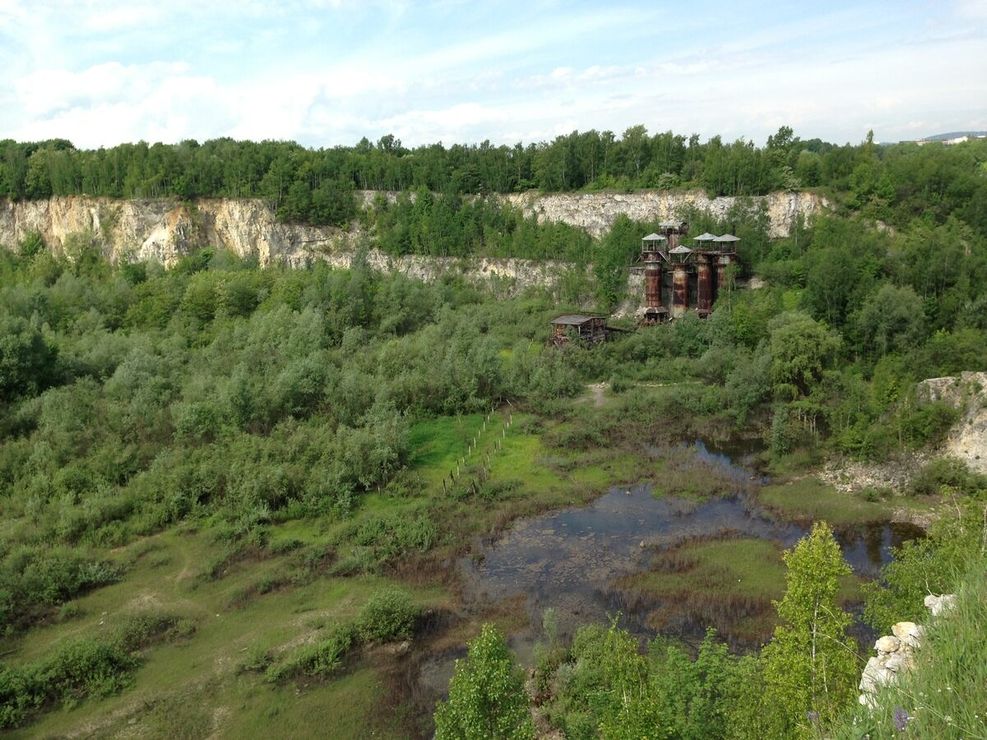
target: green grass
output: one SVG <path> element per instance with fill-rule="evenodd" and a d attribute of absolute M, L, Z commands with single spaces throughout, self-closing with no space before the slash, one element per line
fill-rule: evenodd
<path fill-rule="evenodd" d="M 769 541 L 753 538 L 699 541 L 674 549 L 660 559 L 659 570 L 634 576 L 633 581 L 656 593 L 671 594 L 685 591 L 708 590 L 726 598 L 738 596 L 759 599 L 779 599 L 784 593 L 785 568 L 781 558 L 781 550 Z"/>
<path fill-rule="evenodd" d="M 780 550 L 770 542 L 751 538 L 691 542 L 663 554 L 653 570 L 631 576 L 620 582 L 619 587 L 626 595 L 645 604 L 650 601 L 655 604 L 647 618 L 649 625 L 657 631 L 685 620 L 705 626 L 712 626 L 726 639 L 754 646 L 769 639 L 776 621 L 771 599 L 778 599 L 784 594 L 785 572 Z"/>
<path fill-rule="evenodd" d="M 336 679 L 307 686 L 272 687 L 259 675 L 241 673 L 236 669 L 252 651 L 284 652 L 315 638 L 327 624 L 355 619 L 373 595 L 394 581 L 372 576 L 341 578 L 319 577 L 307 584 L 261 595 L 240 607 L 229 606 L 234 595 L 264 575 L 285 568 L 291 555 L 278 556 L 236 568 L 219 580 L 204 579 L 201 573 L 223 550 L 207 534 L 169 531 L 116 552 L 118 559 L 135 561 L 123 580 L 75 600 L 80 616 L 62 623 L 39 627 L 4 643 L 5 661 L 21 665 L 41 658 L 67 642 L 100 634 L 132 613 L 167 613 L 192 618 L 197 626 L 195 634 L 176 643 L 152 647 L 134 677 L 134 687 L 100 701 L 91 700 L 44 715 L 22 732 L 31 736 L 59 735 L 84 728 L 89 735 L 125 731 L 157 736 L 200 737 L 215 731 L 222 737 L 270 737 L 271 727 L 290 728 L 298 736 L 317 736 L 326 732 L 326 707 L 348 708 L 330 721 L 334 737 L 360 737 L 362 728 L 382 727 L 380 736 L 401 736 L 400 728 L 380 725 L 381 678 L 376 667 L 360 666 Z M 438 588 L 405 586 L 419 605 L 444 606 L 448 597 Z"/>
<path fill-rule="evenodd" d="M 543 434 L 549 422 L 516 412 L 512 426 L 502 434 L 504 414 L 494 414 L 483 431 L 484 415 L 431 419 L 414 425 L 409 480 L 416 484 L 402 493 L 387 488 L 361 497 L 349 517 L 294 520 L 269 526 L 266 548 L 249 550 L 239 559 L 228 560 L 229 549 L 208 522 L 195 526 L 183 525 L 104 554 L 125 566 L 123 579 L 73 600 L 66 617 L 1 641 L 6 661 L 16 665 L 37 661 L 68 642 L 97 635 L 132 613 L 167 613 L 193 620 L 197 629 L 187 640 L 149 647 L 129 689 L 107 698 L 87 700 L 40 716 L 23 733 L 50 737 L 81 730 L 86 734 L 140 733 L 149 736 L 269 737 L 272 727 L 288 735 L 317 736 L 329 730 L 332 737 L 407 737 L 409 717 L 402 707 L 381 708 L 389 663 L 368 657 L 357 649 L 331 678 L 302 678 L 278 686 L 265 681 L 263 671 L 240 671 L 253 655 L 268 654 L 280 661 L 323 636 L 332 624 L 352 623 L 373 595 L 398 582 L 398 577 L 359 572 L 346 577 L 331 577 L 332 564 L 299 579 L 299 564 L 307 553 L 336 552 L 337 561 L 355 548 L 360 527 L 375 520 L 408 522 L 422 515 L 434 521 L 439 537 L 433 550 L 419 558 L 446 558 L 479 532 L 496 530 L 516 517 L 583 502 L 613 484 L 645 478 L 653 464 L 634 454 L 604 449 L 575 452 L 545 445 Z M 489 481 L 504 493 L 489 500 L 460 499 L 444 493 L 441 482 L 478 432 L 480 441 L 468 464 L 489 463 Z M 428 566 L 399 581 L 418 607 L 447 608 L 452 602 L 447 591 L 430 580 Z"/>
<path fill-rule="evenodd" d="M 420 421 L 412 426 L 409 435 L 409 441 L 412 451 L 409 467 L 424 478 L 428 484 L 438 484 L 456 465 L 457 460 L 466 455 L 469 444 L 483 426 L 484 416 L 480 414 L 473 414 L 451 417 L 441 417 Z M 499 428 L 501 420 L 499 415 L 494 415 L 488 424 L 486 437 L 492 436 L 495 428 Z"/>
<path fill-rule="evenodd" d="M 772 513 L 787 521 L 825 521 L 836 527 L 857 524 L 886 521 L 890 519 L 895 505 L 886 501 L 868 501 L 852 494 L 839 492 L 833 487 L 814 478 L 809 477 L 766 486 L 759 493 L 759 502 Z"/>

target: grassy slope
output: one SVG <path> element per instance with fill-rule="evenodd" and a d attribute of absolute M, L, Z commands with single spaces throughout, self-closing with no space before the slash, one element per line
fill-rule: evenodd
<path fill-rule="evenodd" d="M 232 605 L 243 589 L 277 569 L 283 558 L 241 564 L 219 581 L 203 577 L 202 570 L 218 553 L 207 534 L 169 532 L 131 546 L 117 555 L 125 559 L 129 551 L 143 552 L 122 582 L 96 591 L 76 601 L 82 615 L 69 621 L 33 630 L 16 643 L 15 662 L 36 658 L 64 641 L 95 632 L 130 612 L 153 611 L 175 613 L 194 618 L 198 631 L 186 642 L 154 648 L 137 674 L 133 689 L 100 702 L 91 701 L 66 710 L 52 712 L 30 727 L 30 734 L 54 735 L 124 728 L 132 718 L 153 735 L 167 727 L 194 737 L 202 727 L 229 737 L 265 736 L 264 724 L 245 723 L 244 717 L 291 716 L 290 723 L 299 734 L 316 736 L 324 729 L 325 716 L 300 709 L 307 704 L 353 707 L 347 718 L 353 729 L 379 721 L 371 701 L 377 680 L 371 671 L 361 670 L 338 681 L 315 685 L 298 694 L 294 686 L 272 687 L 253 674 L 238 675 L 238 667 L 253 649 L 279 649 L 316 637 L 322 625 L 352 617 L 384 579 L 372 576 L 349 578 L 321 578 L 312 583 L 258 597 L 240 607 Z M 438 605 L 445 603 L 441 591 L 419 588 L 414 595 L 421 604 Z M 380 732 L 400 736 L 400 730 L 382 725 Z M 338 736 L 359 736 L 344 732 L 345 722 Z M 362 704 L 353 697 L 362 693 Z"/>
<path fill-rule="evenodd" d="M 216 580 L 207 575 L 226 550 L 205 525 L 201 531 L 177 527 L 105 555 L 129 566 L 122 581 L 74 600 L 79 616 L 39 627 L 3 643 L 4 658 L 15 665 L 38 659 L 63 642 L 102 632 L 125 614 L 151 611 L 192 617 L 198 629 L 184 642 L 152 648 L 129 690 L 103 700 L 91 700 L 44 714 L 19 732 L 23 737 L 130 733 L 136 731 L 152 736 L 269 737 L 273 727 L 291 736 L 404 737 L 409 733 L 398 712 L 380 710 L 386 690 L 378 661 L 355 657 L 341 675 L 331 680 L 277 686 L 265 682 L 260 674 L 242 672 L 237 668 L 258 651 L 283 652 L 316 639 L 327 624 L 351 619 L 374 591 L 396 578 L 370 575 L 339 578 L 324 574 L 308 584 L 259 593 L 257 587 L 292 568 L 291 553 L 234 563 Z M 372 516 L 429 510 L 450 524 L 435 558 L 460 548 L 465 537 L 496 528 L 517 515 L 584 500 L 613 482 L 636 479 L 645 472 L 632 456 L 599 452 L 587 458 L 545 449 L 538 432 L 525 428 L 536 420 L 520 413 L 504 435 L 503 420 L 494 415 L 484 432 L 482 414 L 420 421 L 412 430 L 412 469 L 424 484 L 418 497 L 367 494 L 352 517 L 340 522 L 299 520 L 271 526 L 271 545 L 294 540 L 309 545 L 338 541 L 345 556 L 346 535 Z M 489 456 L 489 482 L 505 487 L 506 493 L 490 500 L 458 499 L 443 492 L 441 482 L 479 431 L 479 443 L 468 464 Z M 450 594 L 425 576 L 402 583 L 422 606 L 449 607 Z"/>

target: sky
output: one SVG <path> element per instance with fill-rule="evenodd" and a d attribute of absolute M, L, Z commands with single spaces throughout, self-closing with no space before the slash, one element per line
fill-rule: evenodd
<path fill-rule="evenodd" d="M 0 0 L 0 137 L 28 141 L 58 137 L 88 148 L 141 140 L 171 142 L 217 138 L 294 140 L 311 147 L 346 145 L 392 133 L 408 147 L 425 144 L 541 142 L 575 130 L 609 130 L 618 134 L 638 123 L 650 130 L 762 142 L 784 124 L 804 139 L 859 142 L 873 129 L 876 141 L 897 141 L 957 130 L 987 130 L 987 0 L 804 2 L 651 1 L 568 2 L 543 0 L 235 0 Z"/>

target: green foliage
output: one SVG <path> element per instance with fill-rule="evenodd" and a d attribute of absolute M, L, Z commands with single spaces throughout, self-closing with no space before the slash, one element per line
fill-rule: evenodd
<path fill-rule="evenodd" d="M 19 725 L 32 714 L 50 704 L 76 702 L 90 696 L 103 697 L 117 692 L 129 685 L 131 673 L 139 662 L 120 647 L 92 640 L 72 642 L 44 661 L 26 668 L 0 668 L 0 726 L 9 727 Z"/>
<path fill-rule="evenodd" d="M 772 723 L 772 736 L 810 735 L 812 728 L 810 715 L 827 724 L 852 699 L 857 670 L 852 642 L 845 633 L 853 618 L 840 608 L 836 600 L 840 577 L 850 573 L 831 530 L 825 522 L 819 522 L 784 558 L 788 569 L 786 595 L 776 606 L 782 623 L 777 627 L 771 643 L 763 650 L 765 692 L 763 705 Z"/>
<path fill-rule="evenodd" d="M 769 328 L 770 333 L 769 348 L 772 358 L 771 375 L 776 397 L 792 399 L 807 395 L 822 377 L 824 368 L 832 364 L 841 345 L 841 339 L 837 333 L 803 313 L 794 312 L 781 314 L 771 321 Z"/>
<path fill-rule="evenodd" d="M 97 639 L 85 639 L 69 642 L 39 661 L 16 667 L 0 665 L 0 727 L 11 727 L 19 725 L 36 713 L 60 704 L 70 705 L 91 697 L 104 697 L 118 692 L 132 684 L 133 673 L 141 663 L 139 651 L 157 642 L 188 636 L 195 626 L 188 620 L 169 615 L 140 614 L 130 618 L 108 636 Z"/>
<path fill-rule="evenodd" d="M 470 643 L 467 658 L 457 661 L 455 671 L 449 686 L 449 699 L 438 704 L 435 713 L 435 737 L 439 740 L 450 738 L 462 739 L 531 738 L 535 736 L 521 673 L 509 651 L 503 636 L 491 625 L 484 625 L 479 636 Z"/>
<path fill-rule="evenodd" d="M 900 674 L 897 681 L 884 686 L 874 695 L 872 708 L 854 704 L 826 735 L 842 740 L 867 736 L 884 740 L 903 736 L 946 738 L 955 739 L 984 736 L 987 726 L 984 709 L 987 704 L 987 658 L 983 643 L 983 626 L 987 621 L 987 566 L 982 551 L 973 550 L 966 565 L 952 576 L 945 589 L 957 595 L 956 605 L 937 620 L 929 620 L 928 611 L 921 608 L 921 592 L 909 611 L 926 611 L 921 620 L 925 626 L 922 649 L 916 653 L 916 664 L 913 670 Z"/>
<path fill-rule="evenodd" d="M 52 608 L 88 590 L 117 581 L 120 576 L 119 568 L 107 562 L 89 559 L 69 550 L 23 546 L 5 554 L 0 571 L 0 628 L 7 631 L 25 627 L 49 612 Z"/>
<path fill-rule="evenodd" d="M 25 319 L 0 313 L 0 402 L 5 402 L 22 395 L 34 395 L 48 386 L 57 378 L 57 350 L 50 346 L 39 330 Z"/>
<path fill-rule="evenodd" d="M 894 551 L 894 559 L 883 568 L 880 579 L 864 586 L 866 598 L 864 617 L 876 630 L 886 631 L 890 625 L 903 620 L 925 621 L 923 599 L 926 594 L 950 592 L 963 573 L 970 567 L 970 559 L 978 552 L 982 555 L 987 533 L 987 480 L 964 473 L 969 488 L 966 494 L 951 494 L 950 499 L 939 508 L 937 517 L 929 529 L 927 537 L 908 541 Z"/>
<path fill-rule="evenodd" d="M 358 631 L 362 640 L 368 643 L 407 639 L 413 632 L 415 623 L 421 612 L 405 591 L 392 589 L 376 592 L 362 608 L 357 618 Z"/>
<path fill-rule="evenodd" d="M 640 253 L 640 238 L 646 227 L 633 222 L 625 215 L 621 214 L 616 219 L 594 255 L 593 266 L 596 281 L 598 302 L 609 308 L 615 307 L 623 298 L 626 290 L 627 278 L 630 266 Z"/>
<path fill-rule="evenodd" d="M 645 692 L 646 666 L 644 659 L 639 655 L 637 641 L 614 623 L 609 628 L 598 625 L 587 625 L 578 630 L 572 644 L 567 668 L 560 672 L 558 695 L 559 705 L 555 711 L 560 714 L 561 725 L 568 738 L 596 737 L 598 731 L 615 728 L 619 723 L 624 706 L 625 697 L 639 697 Z"/>
<path fill-rule="evenodd" d="M 266 679 L 271 682 L 281 682 L 302 676 L 328 678 L 340 669 L 347 654 L 358 641 L 358 632 L 355 626 L 350 624 L 339 624 L 329 628 L 326 636 L 316 643 L 302 648 L 283 661 L 272 665 L 265 672 Z"/>
<path fill-rule="evenodd" d="M 735 700 L 733 676 L 736 671 L 736 660 L 731 658 L 725 645 L 716 641 L 714 632 L 710 630 L 702 642 L 694 660 L 683 650 L 675 645 L 663 645 L 657 640 L 652 643 L 648 669 L 649 675 L 646 690 L 628 694 L 615 718 L 602 720 L 600 735 L 607 738 L 667 737 L 672 738 L 719 738 L 733 735 L 727 724 L 727 713 Z"/>
<path fill-rule="evenodd" d="M 284 220 L 312 223 L 344 224 L 355 215 L 355 188 L 394 191 L 417 189 L 450 197 L 465 193 L 520 192 L 534 187 L 550 191 L 685 187 L 704 187 L 710 195 L 756 195 L 780 189 L 823 186 L 845 193 L 842 206 L 866 217 L 903 225 L 920 215 L 931 229 L 955 219 L 983 236 L 987 231 L 987 212 L 982 207 L 987 189 L 983 176 L 987 145 L 979 140 L 953 146 L 936 144 L 920 147 L 910 143 L 877 147 L 869 140 L 841 147 L 815 139 L 802 141 L 785 125 L 762 148 L 742 139 L 727 144 L 717 135 L 705 142 L 668 131 L 651 134 L 639 124 L 617 136 L 607 131 L 574 131 L 546 142 L 510 146 L 429 144 L 409 149 L 391 135 L 372 143 L 365 139 L 353 146 L 311 150 L 290 142 L 216 140 L 169 145 L 138 143 L 97 150 L 78 150 L 65 140 L 23 143 L 0 141 L 0 195 L 15 199 L 81 194 L 111 197 L 262 197 L 270 200 Z M 438 226 L 456 218 L 452 207 L 435 222 Z M 953 245 L 931 241 L 930 248 L 951 249 Z M 398 241 L 423 238 L 411 232 Z"/>
<path fill-rule="evenodd" d="M 902 352 L 913 346 L 925 336 L 925 320 L 924 307 L 921 299 L 910 286 L 900 287 L 885 283 L 876 292 L 869 294 L 858 311 L 852 314 L 850 321 L 857 338 L 857 346 L 870 356 L 879 358 L 891 352 Z"/>
<path fill-rule="evenodd" d="M 942 493 L 959 494 L 965 496 L 974 496 L 987 489 L 987 476 L 974 473 L 959 459 L 943 457 L 932 460 L 922 467 L 912 478 L 909 485 L 909 492 L 915 495 L 932 495 Z"/>
<path fill-rule="evenodd" d="M 579 628 L 567 654 L 555 662 L 554 674 L 544 682 L 549 687 L 546 716 L 569 738 L 687 738 L 762 737 L 763 713 L 759 706 L 763 687 L 759 665 L 751 658 L 737 659 L 710 629 L 693 657 L 681 647 L 660 637 L 652 641 L 647 657 L 639 654 L 637 639 L 613 624 L 608 628 L 591 624 Z"/>
<path fill-rule="evenodd" d="M 18 247 L 18 252 L 21 257 L 30 259 L 45 250 L 45 244 L 42 235 L 36 232 L 28 232 L 22 239 Z"/>

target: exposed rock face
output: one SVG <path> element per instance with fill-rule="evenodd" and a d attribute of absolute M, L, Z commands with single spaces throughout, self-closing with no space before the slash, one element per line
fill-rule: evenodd
<path fill-rule="evenodd" d="M 822 479 L 842 491 L 854 491 L 869 487 L 899 490 L 906 488 L 915 475 L 926 463 L 940 455 L 947 455 L 963 461 L 974 471 L 987 474 L 987 372 L 965 372 L 957 376 L 927 379 L 917 385 L 919 401 L 947 403 L 960 411 L 960 418 L 951 430 L 942 448 L 938 450 L 922 450 L 882 463 L 871 463 L 848 460 L 835 460 L 828 463 L 819 474 Z M 924 527 L 926 522 L 914 521 Z"/>
<path fill-rule="evenodd" d="M 924 602 L 924 606 L 929 609 L 933 617 L 937 617 L 941 614 L 952 609 L 955 605 L 956 601 L 956 594 L 945 594 L 937 596 L 930 594 L 925 597 Z"/>
<path fill-rule="evenodd" d="M 300 264 L 313 257 L 314 253 L 349 248 L 356 234 L 332 228 L 318 228 L 278 223 L 270 206 L 262 200 L 242 199 L 201 200 L 191 205 L 169 199 L 147 200 L 121 200 L 81 197 L 59 197 L 44 201 L 16 202 L 0 201 L 0 244 L 13 248 L 30 232 L 40 233 L 48 247 L 57 253 L 63 253 L 73 238 L 94 238 L 112 260 L 155 260 L 170 266 L 182 256 L 203 246 L 221 247 L 244 257 L 256 257 L 261 265 L 275 263 Z"/>
<path fill-rule="evenodd" d="M 963 372 L 960 376 L 929 379 L 921 382 L 918 389 L 920 397 L 949 404 L 961 412 L 961 420 L 952 428 L 945 445 L 945 452 L 963 461 L 974 471 L 987 474 L 987 372 Z"/>
<path fill-rule="evenodd" d="M 624 214 L 635 220 L 670 220 L 680 216 L 682 210 L 690 207 L 711 213 L 718 218 L 725 218 L 732 207 L 741 199 L 736 197 L 709 198 L 702 190 L 689 191 L 649 191 L 630 193 L 569 193 L 545 195 L 533 193 L 510 194 L 502 197 L 508 202 L 544 221 L 564 222 L 584 229 L 593 236 L 600 236 L 608 231 L 618 216 Z M 828 201 L 813 193 L 803 192 L 778 192 L 767 195 L 748 198 L 752 203 L 764 204 L 770 223 L 770 236 L 775 237 L 787 236 L 798 217 L 808 218 L 828 207 Z"/>
<path fill-rule="evenodd" d="M 169 265 L 187 253 L 205 245 L 225 248 L 240 256 L 257 258 L 261 266 L 276 262 L 294 265 L 352 250 L 361 236 L 358 228 L 343 230 L 331 227 L 311 227 L 279 223 L 269 203 L 256 199 L 204 199 L 190 204 L 168 199 L 146 200 L 121 200 L 75 196 L 23 202 L 0 201 L 0 245 L 14 247 L 30 232 L 39 232 L 51 250 L 62 252 L 73 235 L 90 235 L 97 239 L 111 259 L 153 259 Z M 607 231 L 621 212 L 638 219 L 672 219 L 683 206 L 695 206 L 723 217 L 737 198 L 708 199 L 702 191 L 688 192 L 645 192 L 629 194 L 604 193 L 540 195 L 524 194 L 497 196 L 541 220 L 565 222 L 585 229 L 596 237 Z M 778 193 L 752 200 L 764 202 L 773 236 L 786 235 L 798 215 L 808 217 L 820 211 L 826 204 L 819 196 L 807 193 Z M 365 205 L 379 194 L 393 201 L 395 194 L 366 192 L 361 194 Z"/>

